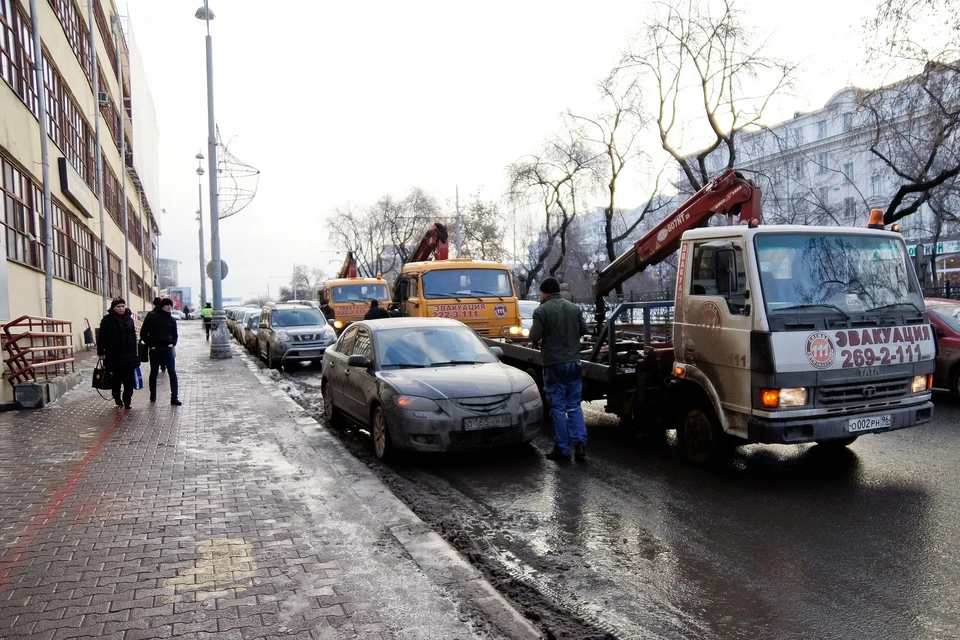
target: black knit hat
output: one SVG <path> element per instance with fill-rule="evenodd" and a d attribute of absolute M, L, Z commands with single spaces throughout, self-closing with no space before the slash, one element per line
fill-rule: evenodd
<path fill-rule="evenodd" d="M 169 305 L 172 307 L 173 303 L 172 299 L 168 298 L 163 298 L 160 302 L 161 307 Z"/>
<path fill-rule="evenodd" d="M 117 305 L 122 304 L 126 304 L 125 300 L 121 297 L 116 297 L 111 300 L 110 309 L 110 311 L 114 311 L 113 310 Z"/>
<path fill-rule="evenodd" d="M 540 285 L 539 290 L 544 293 L 550 294 L 559 293 L 560 291 L 560 283 L 556 278 L 552 277 L 546 277 Z"/>

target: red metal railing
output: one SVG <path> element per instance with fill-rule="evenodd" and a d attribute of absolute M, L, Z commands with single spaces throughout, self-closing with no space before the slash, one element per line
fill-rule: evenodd
<path fill-rule="evenodd" d="M 37 372 L 46 377 L 52 377 L 74 371 L 74 351 L 72 322 L 42 317 L 22 316 L 3 325 L 0 337 L 5 355 L 4 362 L 8 371 L 6 378 L 9 383 L 14 384 L 37 380 Z"/>

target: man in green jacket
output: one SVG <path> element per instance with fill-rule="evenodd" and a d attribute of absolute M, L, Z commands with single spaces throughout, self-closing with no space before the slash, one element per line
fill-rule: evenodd
<path fill-rule="evenodd" d="M 546 458 L 557 461 L 570 460 L 571 446 L 578 461 L 586 456 L 587 433 L 581 405 L 582 373 L 580 350 L 580 337 L 588 333 L 588 328 L 578 307 L 571 302 L 562 298 L 560 292 L 560 283 L 556 278 L 547 277 L 540 286 L 541 304 L 535 309 L 529 337 L 534 348 L 540 348 L 543 355 L 543 382 L 551 419 L 554 427 L 555 447 Z"/>

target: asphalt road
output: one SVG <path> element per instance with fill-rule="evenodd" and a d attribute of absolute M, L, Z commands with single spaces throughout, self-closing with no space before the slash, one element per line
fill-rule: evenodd
<path fill-rule="evenodd" d="M 915 429 L 861 437 L 850 449 L 833 454 L 811 446 L 753 446 L 741 448 L 727 466 L 715 471 L 694 469 L 682 460 L 671 441 L 659 446 L 625 441 L 598 402 L 588 406 L 589 460 L 560 466 L 542 457 L 552 444 L 547 433 L 531 447 L 466 455 L 408 457 L 386 466 L 372 457 L 366 432 L 348 428 L 340 436 L 416 513 L 455 545 L 508 597 L 549 635 L 560 638 L 765 638 L 910 639 L 960 637 L 960 401 L 937 393 L 934 422 Z M 302 403 L 320 413 L 319 371 L 306 369 L 282 376 L 296 385 Z"/>

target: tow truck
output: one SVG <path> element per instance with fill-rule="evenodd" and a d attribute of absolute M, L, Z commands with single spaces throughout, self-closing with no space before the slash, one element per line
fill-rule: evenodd
<path fill-rule="evenodd" d="M 334 328 L 338 333 L 355 321 L 362 319 L 370 307 L 370 301 L 374 299 L 386 306 L 390 301 L 388 283 L 378 274 L 376 278 L 358 277 L 357 263 L 352 251 L 348 251 L 336 278 L 325 281 L 318 293 L 318 299 L 327 299 L 335 311 Z"/>
<path fill-rule="evenodd" d="M 402 316 L 454 318 L 467 325 L 482 337 L 495 338 L 518 337 L 521 333 L 519 310 L 511 272 L 505 264 L 489 261 L 449 257 L 448 236 L 445 225 L 439 222 L 430 227 L 402 267 L 394 287 L 391 310 Z"/>
<path fill-rule="evenodd" d="M 726 169 L 598 274 L 593 289 L 596 301 L 597 331 L 583 342 L 583 400 L 606 400 L 605 411 L 617 414 L 630 433 L 659 437 L 674 428 L 682 455 L 698 466 L 723 462 L 737 445 L 817 443 L 826 448 L 844 448 L 861 436 L 926 424 L 932 417 L 931 392 L 935 345 L 918 281 L 901 234 L 884 228 L 882 210 L 872 211 L 869 228 L 761 225 L 760 189 L 737 172 Z M 672 302 L 620 303 L 607 312 L 605 296 L 632 276 L 662 261 L 679 250 L 675 297 Z M 523 369 L 542 381 L 542 354 L 526 345 L 499 343 L 503 361 Z M 706 226 L 715 214 L 727 215 L 727 225 Z M 631 314 L 642 315 L 643 322 L 627 323 Z"/>

